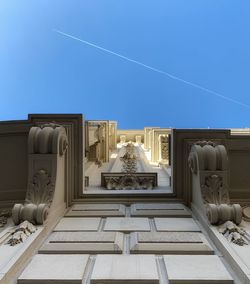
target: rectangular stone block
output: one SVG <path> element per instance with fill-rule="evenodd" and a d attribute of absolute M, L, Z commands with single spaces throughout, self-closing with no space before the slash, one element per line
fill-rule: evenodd
<path fill-rule="evenodd" d="M 124 238 L 122 233 L 118 232 L 57 232 L 53 232 L 44 245 L 39 249 L 39 253 L 55 254 L 62 253 L 109 253 L 122 253 L 123 246 L 123 242 Z"/>
<path fill-rule="evenodd" d="M 85 217 L 83 216 L 90 217 L 96 217 L 100 216 L 104 217 L 115 216 L 125 216 L 125 212 L 126 208 L 124 205 L 114 204 L 76 204 L 64 215 L 67 217 Z"/>
<path fill-rule="evenodd" d="M 114 218 L 111 217 L 107 218 L 104 228 L 104 231 L 119 231 L 123 232 L 140 231 L 150 231 L 150 226 L 149 222 L 147 218 L 126 218 L 128 217 L 120 218 L 121 217 Z"/>
<path fill-rule="evenodd" d="M 137 204 L 135 204 L 131 205 L 131 216 L 155 217 L 165 216 L 170 217 L 191 217 L 191 214 L 189 210 L 182 204 L 170 204 L 164 203 L 160 204 L 156 203 L 157 204 L 145 203 Z"/>
<path fill-rule="evenodd" d="M 92 284 L 106 284 L 110 283 L 115 284 L 128 284 L 126 283 L 141 284 L 145 283 L 150 284 L 159 284 L 159 278 L 155 258 L 153 255 L 98 255 L 96 260 L 90 282 Z"/>
<path fill-rule="evenodd" d="M 121 205 L 119 204 L 76 204 L 72 206 L 72 210 L 77 211 L 104 211 L 102 210 L 109 211 L 117 211 L 119 210 Z"/>
<path fill-rule="evenodd" d="M 201 230 L 200 229 L 197 224 L 193 219 L 189 218 L 154 218 L 155 223 L 157 231 L 177 231 L 196 232 L 194 231 L 198 232 Z"/>
<path fill-rule="evenodd" d="M 32 260 L 25 269 L 22 273 L 18 279 L 17 283 L 20 284 L 51 284 L 49 283 L 60 284 L 62 283 L 67 284 L 77 283 L 81 284 L 83 278 L 86 265 L 88 261 L 89 255 L 47 255 L 39 254 L 34 256 Z"/>
<path fill-rule="evenodd" d="M 213 250 L 205 238 L 203 234 L 199 233 L 183 232 L 137 232 L 130 235 L 130 247 L 131 253 L 141 253 L 178 254 L 214 254 Z"/>
<path fill-rule="evenodd" d="M 97 232 L 99 233 L 93 232 L 53 232 L 50 236 L 48 240 L 51 243 L 88 243 L 92 242 L 97 243 L 95 242 L 104 243 L 110 243 L 115 241 L 117 235 L 122 236 L 124 235 L 122 233 L 114 232 Z"/>
<path fill-rule="evenodd" d="M 102 218 L 77 218 L 79 217 L 73 218 L 74 217 L 70 218 L 62 218 L 54 229 L 54 231 L 97 231 L 99 227 L 101 219 Z"/>
<path fill-rule="evenodd" d="M 198 233 L 186 232 L 138 232 L 140 233 L 136 233 L 138 237 L 138 241 L 140 242 L 149 243 L 202 243 L 201 237 Z"/>
<path fill-rule="evenodd" d="M 219 284 L 221 283 L 226 284 L 230 284 L 234 282 L 232 278 L 221 261 L 218 256 L 214 255 L 206 255 L 208 256 L 200 255 L 164 255 L 164 261 L 168 275 L 168 279 L 170 284 L 191 283 L 197 284 L 210 283 Z"/>

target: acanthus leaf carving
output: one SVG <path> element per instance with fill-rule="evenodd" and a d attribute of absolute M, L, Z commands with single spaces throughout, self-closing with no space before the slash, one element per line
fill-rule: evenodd
<path fill-rule="evenodd" d="M 221 176 L 217 175 L 212 175 L 208 176 L 205 178 L 205 182 L 201 187 L 201 188 L 203 199 L 205 203 L 220 204 L 229 204 L 230 202 L 228 193 L 227 189 L 223 186 L 223 180 Z"/>
<path fill-rule="evenodd" d="M 55 185 L 51 180 L 51 178 L 47 171 L 43 169 L 41 169 L 34 175 L 32 183 L 26 194 L 26 198 L 25 202 L 28 203 L 40 204 L 43 203 L 48 204 L 49 207 L 51 203 L 52 202 L 54 193 Z"/>

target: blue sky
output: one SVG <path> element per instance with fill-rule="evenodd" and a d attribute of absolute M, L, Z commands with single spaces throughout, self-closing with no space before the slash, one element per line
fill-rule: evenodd
<path fill-rule="evenodd" d="M 87 119 L 103 119 L 118 120 L 120 128 L 141 128 L 145 126 L 155 126 L 185 128 L 208 128 L 250 127 L 250 1 L 246 0 L 153 0 L 83 0 L 79 1 L 49 0 L 23 1 L 1 0 L 0 8 L 0 120 L 26 119 L 28 113 L 83 113 Z M 156 72 L 57 33 L 53 29 L 61 31 L 152 67 L 169 73 L 186 81 L 194 83 L 249 106 L 242 106 Z"/>

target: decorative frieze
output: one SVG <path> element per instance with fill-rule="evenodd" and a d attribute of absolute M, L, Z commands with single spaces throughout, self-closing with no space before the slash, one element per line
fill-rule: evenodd
<path fill-rule="evenodd" d="M 104 188 L 112 190 L 133 189 L 152 189 L 156 187 L 157 187 L 157 173 L 136 173 L 132 174 L 116 173 L 101 173 L 101 184 Z"/>

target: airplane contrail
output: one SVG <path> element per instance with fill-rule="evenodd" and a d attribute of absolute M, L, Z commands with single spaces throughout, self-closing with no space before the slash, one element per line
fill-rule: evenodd
<path fill-rule="evenodd" d="M 155 72 L 159 73 L 168 77 L 174 80 L 176 80 L 193 87 L 199 89 L 203 91 L 211 94 L 220 98 L 231 102 L 245 107 L 250 108 L 250 105 L 246 104 L 242 102 L 223 95 L 217 92 L 204 87 L 195 83 L 188 81 L 185 80 L 179 77 L 173 75 L 169 73 L 142 63 L 138 61 L 122 55 L 107 49 L 92 43 L 74 36 L 61 31 L 56 29 L 53 29 L 53 31 L 64 36 L 75 40 L 83 43 L 87 45 L 95 48 L 118 57 L 130 62 L 141 66 Z"/>

